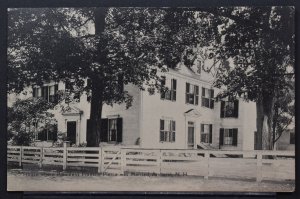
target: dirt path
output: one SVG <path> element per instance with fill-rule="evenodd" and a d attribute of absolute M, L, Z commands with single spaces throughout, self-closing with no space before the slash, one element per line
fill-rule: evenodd
<path fill-rule="evenodd" d="M 88 174 L 67 174 L 66 176 L 58 175 L 54 172 L 42 173 L 36 172 L 28 173 L 12 171 L 8 171 L 7 184 L 7 189 L 10 191 L 84 191 L 244 191 L 249 192 L 253 191 L 258 192 L 286 192 L 293 191 L 295 186 L 294 182 L 265 182 L 259 183 L 252 181 L 213 179 L 205 180 L 200 177 L 183 176 L 169 177 L 147 176 L 91 176 Z"/>

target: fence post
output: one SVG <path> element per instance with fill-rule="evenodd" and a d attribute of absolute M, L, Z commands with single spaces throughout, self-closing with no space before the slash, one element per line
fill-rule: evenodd
<path fill-rule="evenodd" d="M 257 164 L 256 173 L 257 177 L 256 175 L 256 180 L 257 182 L 261 182 L 262 180 L 262 154 L 261 152 L 257 152 Z"/>
<path fill-rule="evenodd" d="M 209 173 L 210 167 L 209 163 L 210 153 L 209 152 L 205 152 L 204 155 L 204 157 L 206 165 L 206 173 L 204 177 L 204 179 L 208 179 L 209 177 L 210 171 Z"/>
<path fill-rule="evenodd" d="M 162 156 L 161 158 L 162 154 L 162 150 L 158 150 L 157 157 L 158 155 L 157 160 L 158 171 L 160 172 L 158 172 L 161 176 L 161 168 Z"/>
<path fill-rule="evenodd" d="M 63 170 L 66 170 L 67 166 L 67 142 L 64 142 L 63 145 Z"/>
<path fill-rule="evenodd" d="M 22 159 L 23 153 L 22 155 L 23 148 L 24 147 L 20 146 L 20 151 L 19 162 L 19 166 L 22 167 Z"/>
<path fill-rule="evenodd" d="M 124 149 L 120 148 L 121 152 L 121 172 L 124 176 L 125 175 L 126 161 L 126 149 Z"/>
<path fill-rule="evenodd" d="M 41 146 L 40 151 L 41 149 L 40 156 L 39 168 L 42 168 L 43 156 L 43 147 L 42 148 Z"/>
<path fill-rule="evenodd" d="M 98 161 L 98 173 L 101 173 L 102 170 L 101 169 L 102 165 L 101 167 L 102 163 L 102 148 L 103 147 L 99 146 Z"/>
<path fill-rule="evenodd" d="M 105 147 L 101 148 L 101 172 L 105 173 L 104 172 L 104 165 L 105 161 L 104 163 L 105 156 L 105 152 L 104 148 Z"/>

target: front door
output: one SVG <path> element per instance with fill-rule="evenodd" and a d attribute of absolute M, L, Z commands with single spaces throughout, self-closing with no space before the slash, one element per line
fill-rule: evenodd
<path fill-rule="evenodd" d="M 72 144 L 76 144 L 76 123 L 77 125 L 76 121 L 69 121 L 71 122 L 67 122 L 67 133 L 68 141 L 70 141 L 71 146 Z"/>
<path fill-rule="evenodd" d="M 188 122 L 188 142 L 187 140 L 188 144 L 188 148 L 194 148 L 194 132 L 195 128 L 194 126 L 194 122 Z"/>

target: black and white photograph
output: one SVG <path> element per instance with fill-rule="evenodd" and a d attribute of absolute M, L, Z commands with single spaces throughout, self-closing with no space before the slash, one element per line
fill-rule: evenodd
<path fill-rule="evenodd" d="M 86 191 L 115 192 L 126 191 L 171 192 L 294 192 L 295 186 L 295 8 L 291 6 L 227 6 L 221 7 L 75 7 L 8 8 L 7 13 L 7 191 Z"/>

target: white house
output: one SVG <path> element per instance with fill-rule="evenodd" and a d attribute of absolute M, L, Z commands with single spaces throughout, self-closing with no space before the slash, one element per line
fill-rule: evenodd
<path fill-rule="evenodd" d="M 254 102 L 246 102 L 242 99 L 234 101 L 226 101 L 216 102 L 214 98 L 219 90 L 211 87 L 213 78 L 203 71 L 198 73 L 180 63 L 176 69 L 171 69 L 167 72 L 162 74 L 165 78 L 164 84 L 169 88 L 168 92 L 151 95 L 146 91 L 142 91 L 132 85 L 125 85 L 124 89 L 128 91 L 134 98 L 132 106 L 127 110 L 125 104 L 109 106 L 104 104 L 102 118 L 102 128 L 101 143 L 114 144 L 120 144 L 128 146 L 137 144 L 144 148 L 169 148 L 173 149 L 204 148 L 211 148 L 229 150 L 254 150 L 254 133 L 256 130 L 256 107 Z M 89 124 L 90 105 L 87 99 L 88 95 L 84 94 L 77 97 L 77 101 L 69 104 L 69 108 L 62 111 L 59 107 L 52 111 L 55 115 L 58 131 L 65 132 L 72 143 L 76 144 L 85 143 L 89 138 L 86 133 L 89 129 Z M 27 95 L 16 96 L 20 98 L 33 96 L 38 97 L 43 97 L 48 100 L 55 100 L 54 97 L 57 91 L 66 89 L 63 82 L 56 83 L 52 82 L 40 87 L 28 88 Z M 53 139 L 54 136 L 45 135 L 41 136 L 36 135 L 36 139 Z M 9 96 L 9 104 L 11 104 L 15 96 Z"/>

